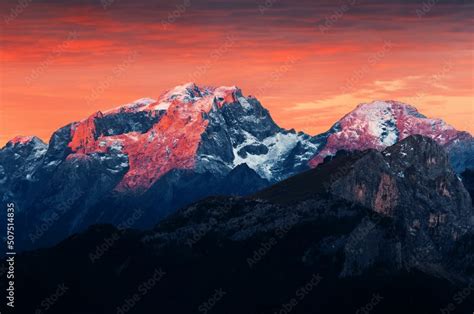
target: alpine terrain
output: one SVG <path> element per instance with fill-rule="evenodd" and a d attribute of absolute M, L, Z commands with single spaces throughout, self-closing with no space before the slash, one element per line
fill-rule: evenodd
<path fill-rule="evenodd" d="M 148 228 L 178 209 L 211 195 L 249 195 L 270 185 L 320 165 L 341 151 L 349 152 L 373 149 L 380 151 L 416 133 L 432 139 L 448 153 L 450 164 L 460 177 L 474 169 L 474 140 L 470 134 L 456 130 L 442 121 L 426 118 L 412 106 L 394 101 L 377 101 L 359 106 L 340 120 L 327 132 L 315 136 L 280 128 L 272 119 L 269 113 L 254 96 L 245 96 L 238 87 L 199 87 L 191 82 L 165 92 L 157 100 L 145 98 L 109 111 L 95 113 L 83 120 L 66 125 L 54 132 L 48 144 L 33 136 L 13 138 L 0 151 L 0 190 L 2 201 L 16 203 L 17 247 L 24 249 L 49 246 L 96 223 L 108 223 L 118 226 Z"/>

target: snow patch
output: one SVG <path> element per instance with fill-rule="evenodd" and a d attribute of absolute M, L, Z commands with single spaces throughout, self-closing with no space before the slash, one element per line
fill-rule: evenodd
<path fill-rule="evenodd" d="M 307 145 L 309 144 L 311 151 L 307 150 L 306 160 L 312 157 L 312 156 L 317 149 L 317 145 L 312 144 L 302 139 L 300 135 L 293 133 L 285 133 L 281 132 L 266 138 L 261 142 L 251 134 L 243 130 L 245 141 L 233 149 L 234 157 L 232 168 L 244 163 L 245 163 L 262 177 L 268 180 L 273 180 L 278 179 L 274 177 L 275 167 L 278 167 L 278 162 L 285 159 L 288 154 L 298 143 L 303 142 Z M 267 147 L 268 151 L 266 154 L 256 155 L 248 154 L 244 157 L 239 156 L 238 153 L 241 149 L 250 145 L 263 145 Z M 305 159 L 301 155 L 300 160 Z"/>
<path fill-rule="evenodd" d="M 150 104 L 156 103 L 156 100 L 155 100 L 151 98 L 141 98 L 131 103 L 122 105 L 120 106 L 103 112 L 104 115 L 117 114 L 115 113 L 126 112 L 138 112 L 147 109 Z"/>
<path fill-rule="evenodd" d="M 245 110 L 248 110 L 252 108 L 252 107 L 249 102 L 248 102 L 246 98 L 242 97 L 238 97 L 238 100 L 239 102 Z"/>

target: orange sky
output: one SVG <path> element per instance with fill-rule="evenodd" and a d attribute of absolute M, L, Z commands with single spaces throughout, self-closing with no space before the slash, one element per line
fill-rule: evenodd
<path fill-rule="evenodd" d="M 414 105 L 427 116 L 442 118 L 459 129 L 474 133 L 473 71 L 473 5 L 460 1 L 456 4 L 445 4 L 441 1 L 420 15 L 422 4 L 405 1 L 335 1 L 269 1 L 274 4 L 265 9 L 262 1 L 211 1 L 213 5 L 185 0 L 164 2 L 117 0 L 103 8 L 100 1 L 69 1 L 52 0 L 39 3 L 31 2 L 17 14 L 10 11 L 19 4 L 15 1 L 2 3 L 0 66 L 0 146 L 16 135 L 36 135 L 47 141 L 53 131 L 70 122 L 81 119 L 98 110 L 104 110 L 144 97 L 156 97 L 169 88 L 193 80 L 199 85 L 238 85 L 246 95 L 256 95 L 280 126 L 304 131 L 314 134 L 327 130 L 334 122 L 361 102 L 383 99 L 401 100 Z"/>

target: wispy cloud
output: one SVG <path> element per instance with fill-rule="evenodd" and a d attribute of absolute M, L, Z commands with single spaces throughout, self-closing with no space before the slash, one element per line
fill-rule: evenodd
<path fill-rule="evenodd" d="M 471 101 L 473 76 L 472 41 L 474 4 L 470 1 L 439 1 L 420 19 L 416 13 L 423 1 L 359 0 L 338 16 L 327 32 L 321 33 L 318 28 L 347 1 L 317 0 L 236 1 L 218 0 L 207 1 L 121 0 L 110 1 L 90 0 L 45 0 L 30 2 L 16 17 L 2 27 L 0 57 L 2 68 L 2 115 L 10 117 L 0 124 L 0 134 L 7 138 L 18 132 L 36 134 L 47 140 L 53 130 L 70 121 L 84 117 L 94 111 L 107 109 L 121 103 L 148 96 L 157 96 L 164 90 L 189 80 L 190 75 L 202 85 L 238 85 L 246 93 L 256 95 L 271 112 L 280 125 L 315 132 L 325 130 L 338 118 L 358 103 L 378 99 L 407 99 L 422 106 L 430 113 L 437 114 L 441 103 L 450 103 L 445 112 L 446 119 L 463 126 L 466 120 L 459 113 L 474 112 Z M 89 104 L 83 100 L 116 65 L 120 63 L 130 50 L 137 51 L 140 56 L 129 70 Z M 72 31 L 81 34 L 58 54 L 29 89 L 24 81 Z M 0 2 L 0 11 L 8 15 L 18 2 L 14 0 Z M 290 57 L 297 59 L 290 70 L 276 71 L 284 66 Z M 387 42 L 393 43 L 390 50 L 380 58 L 376 57 Z M 47 126 L 37 119 L 37 111 L 42 109 Z M 444 70 L 444 62 L 454 55 L 449 71 Z M 341 90 L 351 78 L 350 89 Z M 237 39 L 229 45 L 228 36 Z M 277 71 L 279 79 L 272 79 Z"/>

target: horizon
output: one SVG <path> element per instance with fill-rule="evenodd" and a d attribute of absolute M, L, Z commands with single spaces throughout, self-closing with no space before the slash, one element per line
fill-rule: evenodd
<path fill-rule="evenodd" d="M 71 122 L 80 120 L 97 111 L 105 111 L 144 97 L 156 99 L 165 91 L 184 82 L 195 81 L 200 86 L 238 85 L 246 95 L 253 95 L 270 111 L 275 122 L 282 128 L 299 130 L 314 135 L 326 131 L 335 122 L 360 104 L 379 99 L 390 99 L 412 105 L 429 118 L 440 119 L 459 130 L 474 134 L 473 71 L 474 67 L 471 18 L 474 4 L 462 1 L 439 1 L 429 6 L 425 2 L 353 0 L 334 2 L 324 0 L 214 1 L 205 3 L 188 0 L 135 2 L 130 0 L 74 1 L 48 0 L 41 3 L 9 1 L 0 3 L 3 19 L 1 36 L 4 49 L 0 50 L 1 70 L 0 146 L 16 136 L 37 136 L 47 143 L 53 131 Z"/>
<path fill-rule="evenodd" d="M 328 128 L 318 133 L 312 134 L 293 127 L 284 127 L 283 128 L 288 130 L 293 129 L 297 132 L 304 132 L 311 136 L 315 136 L 323 133 L 327 131 L 348 114 L 355 110 L 362 105 L 371 105 L 377 102 L 382 102 L 386 103 L 391 102 L 395 102 L 414 107 L 420 114 L 424 115 L 429 119 L 438 119 L 426 115 L 415 106 L 411 104 L 391 99 L 382 100 L 380 99 L 375 99 L 370 101 L 358 103 L 351 109 L 342 115 L 328 126 Z M 174 88 L 170 88 L 162 92 L 160 96 L 155 98 L 143 97 L 130 102 L 111 107 L 105 110 L 99 110 L 91 113 L 76 121 L 71 121 L 67 124 L 82 121 L 99 112 L 104 113 L 118 109 L 142 99 L 151 99 L 158 103 L 160 97 Z M 45 143 L 49 145 L 51 135 L 49 138 L 41 138 L 40 136 L 33 134 L 19 134 L 3 142 L 0 142 L 0 148 L 4 148 L 7 143 L 16 139 L 37 137 Z M 188 85 L 189 84 L 193 84 L 201 89 L 206 88 L 233 87 L 240 89 L 245 97 L 254 96 L 250 93 L 246 94 L 238 85 L 224 86 L 219 86 L 201 85 L 194 82 L 189 82 L 175 86 L 175 87 Z M 269 109 L 269 114 L 278 126 L 283 127 L 275 120 L 271 111 Z M 469 130 L 456 129 L 459 131 L 468 133 L 472 135 L 472 134 Z M 67 125 L 62 125 L 52 132 L 54 132 L 58 129 Z M 261 105 L 267 109 L 264 104 Z"/>

